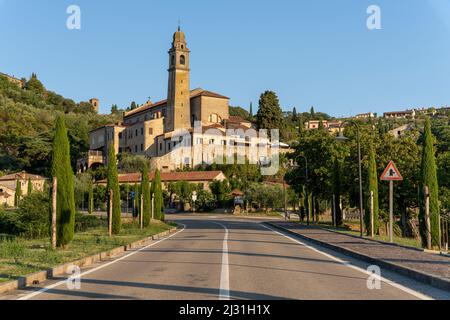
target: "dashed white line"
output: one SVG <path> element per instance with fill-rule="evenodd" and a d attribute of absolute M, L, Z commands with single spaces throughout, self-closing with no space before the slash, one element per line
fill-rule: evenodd
<path fill-rule="evenodd" d="M 225 232 L 223 243 L 222 256 L 222 261 L 220 281 L 219 300 L 230 300 L 229 277 L 229 272 L 228 249 L 228 236 L 229 232 L 227 227 L 221 223 L 217 222 L 210 221 L 211 223 L 216 224 L 224 228 Z"/>

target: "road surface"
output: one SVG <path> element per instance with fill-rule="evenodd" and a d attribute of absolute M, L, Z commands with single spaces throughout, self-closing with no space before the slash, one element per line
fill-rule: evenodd
<path fill-rule="evenodd" d="M 157 300 L 176 299 L 202 300 L 207 299 L 257 299 L 261 300 L 282 299 L 318 299 L 359 300 L 426 299 L 430 298 L 449 299 L 450 293 L 444 292 L 392 273 L 382 270 L 381 289 L 368 289 L 367 281 L 369 277 L 367 270 L 368 265 L 363 262 L 351 259 L 334 252 L 303 242 L 265 226 L 260 219 L 239 219 L 228 216 L 208 216 L 172 215 L 168 217 L 178 222 L 183 228 L 170 237 L 151 244 L 145 248 L 127 253 L 114 260 L 104 262 L 83 270 L 79 289 L 69 288 L 64 278 L 50 280 L 38 286 L 14 292 L 2 298 L 11 299 L 35 300 L 112 299 L 153 299 Z"/>

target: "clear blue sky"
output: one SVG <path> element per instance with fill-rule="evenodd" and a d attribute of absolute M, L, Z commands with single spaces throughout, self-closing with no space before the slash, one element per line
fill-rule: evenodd
<path fill-rule="evenodd" d="M 191 52 L 191 88 L 200 87 L 229 96 L 232 104 L 247 108 L 252 100 L 256 109 L 260 93 L 268 89 L 276 91 L 284 110 L 290 110 L 294 106 L 300 111 L 308 110 L 313 104 L 316 109 L 336 116 L 349 115 L 367 111 L 380 112 L 411 107 L 439 105 L 450 105 L 450 0 L 270 0 L 197 0 L 193 1 L 163 0 L 144 1 L 70 0 L 0 0 L 0 71 L 21 77 L 36 72 L 47 88 L 77 101 L 98 97 L 101 101 L 101 111 L 108 112 L 112 103 L 126 108 L 132 100 L 142 103 L 150 96 L 153 101 L 166 98 L 168 51 L 179 18 L 186 35 Z M 82 30 L 72 32 L 66 28 L 66 9 L 71 3 L 81 6 Z M 371 4 L 380 5 L 382 12 L 382 30 L 370 31 L 366 28 L 367 8 Z"/>

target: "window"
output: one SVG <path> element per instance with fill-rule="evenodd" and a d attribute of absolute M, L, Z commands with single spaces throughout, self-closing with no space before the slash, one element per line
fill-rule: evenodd
<path fill-rule="evenodd" d="M 138 147 L 139 146 L 135 145 L 135 153 L 139 152 L 138 151 Z"/>
<path fill-rule="evenodd" d="M 185 65 L 185 57 L 186 56 L 182 55 L 180 57 L 180 63 L 181 65 Z"/>
<path fill-rule="evenodd" d="M 119 133 L 119 139 L 122 139 L 122 133 Z"/>
<path fill-rule="evenodd" d="M 144 128 L 141 128 L 141 135 L 144 135 Z"/>
<path fill-rule="evenodd" d="M 138 134 L 138 129 L 136 129 L 135 131 L 135 135 L 137 138 Z"/>
<path fill-rule="evenodd" d="M 144 147 L 142 143 L 141 146 L 141 152 L 144 151 Z"/>
<path fill-rule="evenodd" d="M 160 143 L 160 150 L 161 152 L 163 148 L 163 144 L 161 143 Z"/>
<path fill-rule="evenodd" d="M 216 114 L 211 114 L 209 117 L 209 122 L 215 123 L 219 123 L 223 121 L 222 120 L 220 116 Z"/>
<path fill-rule="evenodd" d="M 153 128 L 149 128 L 149 135 L 153 135 Z"/>

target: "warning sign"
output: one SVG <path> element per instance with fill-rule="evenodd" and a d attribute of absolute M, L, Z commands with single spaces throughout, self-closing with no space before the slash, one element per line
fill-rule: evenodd
<path fill-rule="evenodd" d="M 391 161 L 383 173 L 381 177 L 381 180 L 386 181 L 403 181 L 403 178 L 400 172 L 393 161 Z"/>

